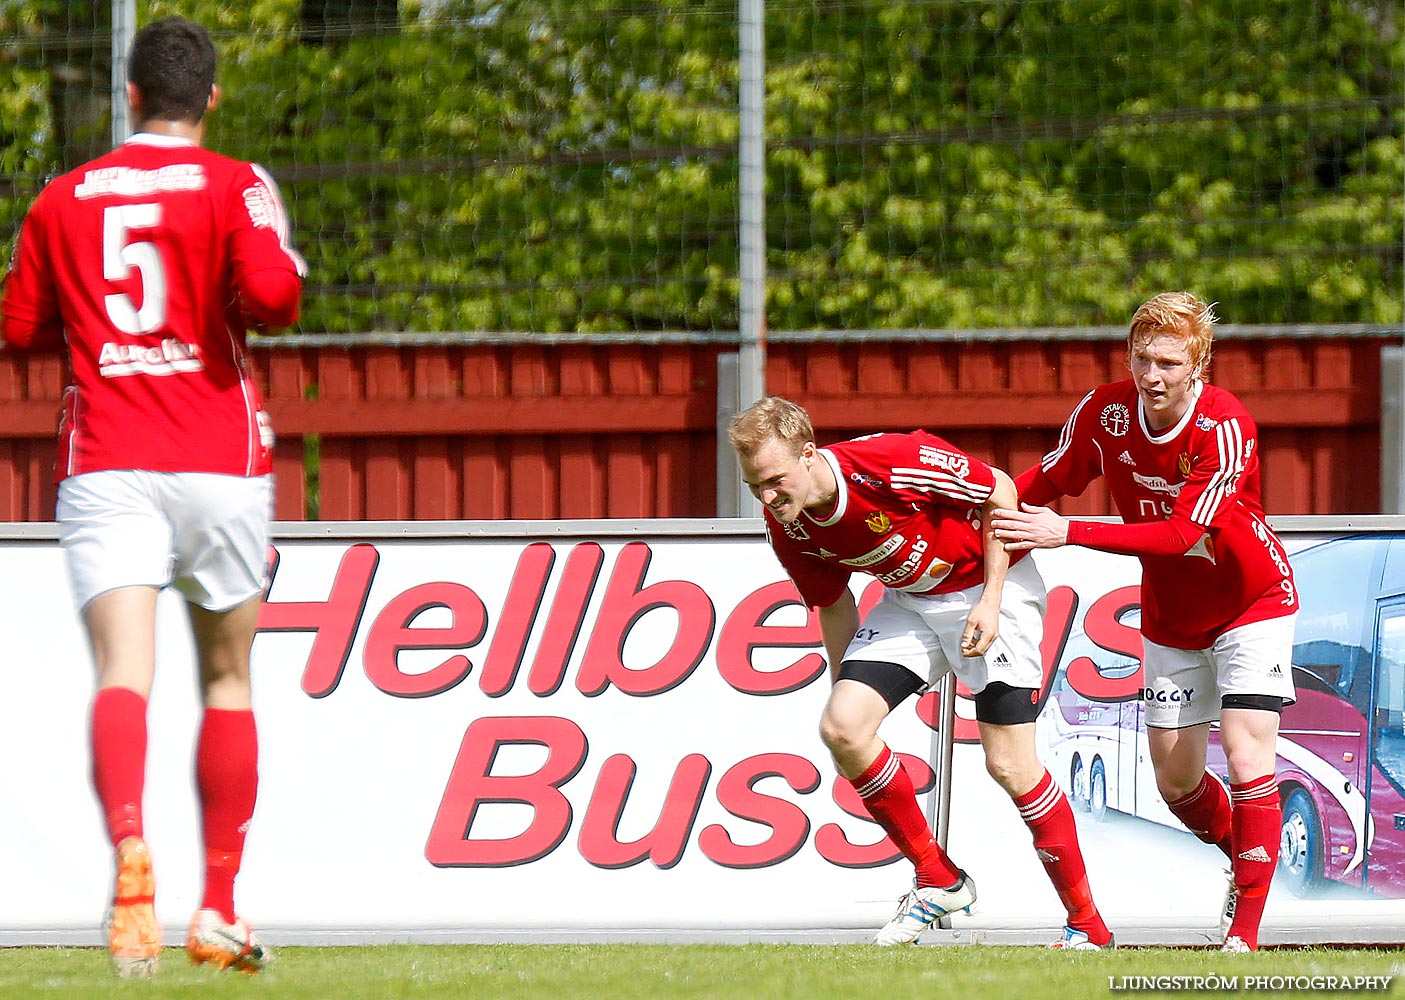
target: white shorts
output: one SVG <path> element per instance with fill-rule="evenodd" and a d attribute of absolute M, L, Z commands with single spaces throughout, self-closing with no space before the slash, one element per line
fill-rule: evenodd
<path fill-rule="evenodd" d="M 1164 646 L 1143 639 L 1145 721 L 1148 727 L 1168 729 L 1186 728 L 1219 719 L 1222 696 L 1234 694 L 1278 697 L 1291 704 L 1296 698 L 1291 672 L 1295 614 L 1243 625 L 1223 632 L 1207 650 L 1188 650 Z"/>
<path fill-rule="evenodd" d="M 169 473 L 134 470 L 106 470 L 68 477 L 59 484 L 57 514 L 61 529 L 60 540 L 77 606 L 80 611 L 94 598 L 111 590 L 131 586 L 174 587 L 187 601 L 216 612 L 232 609 L 259 594 L 266 583 L 273 477 L 247 477 L 201 473 Z"/>
<path fill-rule="evenodd" d="M 925 680 L 929 688 L 950 669 L 976 695 L 992 682 L 1001 682 L 1016 688 L 1039 688 L 1043 681 L 1039 644 L 1042 636 L 1046 589 L 1032 559 L 1026 558 L 1009 569 L 1003 590 L 997 637 L 983 656 L 966 657 L 961 654 L 961 639 L 969 613 L 984 589 L 981 584 L 957 592 L 938 594 L 908 594 L 886 588 L 878 604 L 867 613 L 844 655 L 845 660 L 856 659 L 900 664 Z"/>

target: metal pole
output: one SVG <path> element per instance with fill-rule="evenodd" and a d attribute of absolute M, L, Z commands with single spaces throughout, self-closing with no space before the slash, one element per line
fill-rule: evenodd
<path fill-rule="evenodd" d="M 1405 348 L 1398 346 L 1385 346 L 1381 352 L 1381 418 L 1380 507 L 1381 513 L 1405 513 Z"/>
<path fill-rule="evenodd" d="M 723 351 L 717 357 L 716 485 L 717 507 L 716 513 L 718 517 L 754 516 L 755 511 L 739 508 L 740 496 L 749 495 L 742 482 L 739 466 L 727 437 L 727 430 L 731 417 L 737 410 L 740 396 L 738 367 L 739 361 L 737 352 Z"/>
<path fill-rule="evenodd" d="M 938 728 L 933 734 L 932 761 L 935 779 L 929 809 L 935 813 L 931 818 L 935 839 L 942 848 L 946 849 L 949 835 L 954 736 L 956 681 L 954 671 L 947 671 L 941 679 L 938 691 L 939 701 Z M 942 916 L 938 925 L 946 929 L 951 927 L 950 916 Z"/>
<path fill-rule="evenodd" d="M 765 395 L 765 251 L 764 206 L 765 163 L 764 118 L 764 0 L 739 0 L 739 279 L 739 301 L 738 408 L 743 408 Z M 734 506 L 737 513 L 747 516 L 760 515 L 756 501 L 739 482 Z"/>
<path fill-rule="evenodd" d="M 126 89 L 128 53 L 136 30 L 136 0 L 113 0 L 111 11 L 112 30 L 111 35 L 111 117 L 113 146 L 119 145 L 130 136 L 132 127 Z"/>

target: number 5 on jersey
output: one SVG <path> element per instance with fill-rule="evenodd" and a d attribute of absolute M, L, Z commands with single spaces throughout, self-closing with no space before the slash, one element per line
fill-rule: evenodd
<path fill-rule="evenodd" d="M 167 290 L 163 264 L 156 244 L 149 241 L 126 242 L 131 229 L 155 227 L 161 220 L 161 205 L 152 203 L 110 206 L 104 210 L 103 229 L 103 274 L 108 281 L 126 280 L 134 269 L 140 273 L 142 284 L 142 304 L 139 310 L 125 292 L 105 295 L 104 303 L 109 318 L 116 329 L 126 334 L 147 334 L 162 329 L 166 319 Z"/>

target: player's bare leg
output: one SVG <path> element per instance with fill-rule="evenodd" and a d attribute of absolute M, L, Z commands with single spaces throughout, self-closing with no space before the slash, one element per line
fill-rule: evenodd
<path fill-rule="evenodd" d="M 1205 769 L 1209 723 L 1177 729 L 1148 728 L 1148 736 L 1159 791 L 1171 811 L 1184 826 L 1200 840 L 1218 847 L 1227 858 L 1231 858 L 1231 805 L 1228 793 L 1219 780 Z"/>
<path fill-rule="evenodd" d="M 950 861 L 935 839 L 918 802 L 911 779 L 898 759 L 877 735 L 878 727 L 891 710 L 887 700 L 873 688 L 851 679 L 837 680 L 821 719 L 820 734 L 841 775 L 848 779 L 875 820 L 915 867 L 915 887 L 900 900 L 894 917 L 878 933 L 874 941 L 881 945 L 914 943 L 922 932 L 948 913 L 968 909 L 975 901 L 974 883 Z"/>
<path fill-rule="evenodd" d="M 98 689 L 93 701 L 90 728 L 93 782 L 114 848 L 114 894 L 107 922 L 110 957 L 117 976 L 143 979 L 156 974 L 161 948 L 161 930 L 154 911 L 155 884 L 150 852 L 143 838 L 142 801 L 147 747 L 146 708 L 154 673 L 156 587 L 126 587 L 102 593 L 86 605 L 83 614 L 97 672 Z"/>
<path fill-rule="evenodd" d="M 1198 787 L 1205 773 L 1209 722 L 1178 729 L 1169 729 L 1148 727 L 1147 734 L 1158 790 L 1166 802 L 1184 797 Z"/>
<path fill-rule="evenodd" d="M 987 772 L 1010 797 L 1034 840 L 1034 851 L 1069 914 L 1062 938 L 1053 947 L 1082 951 L 1116 947 L 1113 938 L 1094 902 L 1071 805 L 1034 750 L 1034 722 L 1004 725 L 978 721 Z"/>
<path fill-rule="evenodd" d="M 197 742 L 196 776 L 201 808 L 205 856 L 205 885 L 202 903 L 192 920 L 186 947 L 191 961 L 253 974 L 266 965 L 272 955 L 234 911 L 234 886 L 241 862 L 246 830 L 252 816 L 257 792 L 257 739 L 250 687 L 250 654 L 262 598 L 256 598 L 228 611 L 212 612 L 191 604 L 187 605 L 199 659 L 201 690 L 205 709 Z"/>

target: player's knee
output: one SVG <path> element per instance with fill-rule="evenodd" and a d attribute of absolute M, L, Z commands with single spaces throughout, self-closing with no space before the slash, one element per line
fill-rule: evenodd
<path fill-rule="evenodd" d="M 987 750 L 985 758 L 986 771 L 996 783 L 1011 796 L 1020 795 L 1032 788 L 1043 774 L 1043 767 L 1032 753 L 1028 754 L 1009 748 L 1003 748 L 995 750 Z"/>
<path fill-rule="evenodd" d="M 1155 773 L 1157 789 L 1163 800 L 1167 803 L 1183 798 L 1197 789 L 1204 773 L 1203 769 L 1190 769 L 1178 768 L 1169 762 L 1155 766 Z"/>
<path fill-rule="evenodd" d="M 1246 782 L 1274 772 L 1276 764 L 1275 745 L 1255 742 L 1226 750 L 1226 764 L 1231 782 Z"/>
<path fill-rule="evenodd" d="M 819 730 L 820 738 L 828 750 L 837 756 L 857 750 L 869 744 L 876 732 L 876 726 L 868 724 L 862 717 L 846 712 L 836 706 L 828 706 L 820 719 Z"/>

